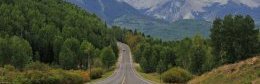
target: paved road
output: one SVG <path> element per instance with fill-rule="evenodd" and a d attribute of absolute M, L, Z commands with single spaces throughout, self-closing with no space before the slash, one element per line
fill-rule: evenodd
<path fill-rule="evenodd" d="M 132 60 L 130 48 L 125 44 L 121 43 L 118 42 L 117 44 L 119 48 L 120 52 L 118 62 L 118 69 L 116 69 L 115 73 L 111 76 L 108 78 L 102 81 L 97 82 L 97 84 L 151 84 L 151 83 L 141 78 L 135 71 L 132 63 L 134 62 Z"/>

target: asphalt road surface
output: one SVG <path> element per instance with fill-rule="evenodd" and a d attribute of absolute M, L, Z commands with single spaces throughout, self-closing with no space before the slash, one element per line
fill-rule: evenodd
<path fill-rule="evenodd" d="M 130 48 L 129 49 L 128 45 L 121 43 L 118 42 L 117 44 L 119 48 L 120 52 L 119 53 L 119 57 L 117 65 L 118 67 L 112 76 L 111 76 L 104 80 L 97 82 L 97 84 L 151 84 L 150 82 L 145 80 L 141 77 L 137 73 L 134 69 L 133 65 L 133 61 L 132 60 Z"/>

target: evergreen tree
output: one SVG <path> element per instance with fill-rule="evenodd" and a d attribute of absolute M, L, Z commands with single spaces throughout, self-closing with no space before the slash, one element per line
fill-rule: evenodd
<path fill-rule="evenodd" d="M 112 49 L 111 47 L 107 47 L 103 49 L 102 49 L 101 53 L 102 61 L 103 65 L 108 69 L 110 69 L 112 65 L 113 66 L 116 62 L 116 59 L 115 54 Z"/>
<path fill-rule="evenodd" d="M 88 65 L 92 65 L 93 59 L 94 58 L 93 55 L 95 55 L 95 49 L 93 45 L 87 41 L 83 41 L 80 47 L 81 52 L 82 54 L 78 60 L 79 60 L 81 68 L 83 67 L 81 66 L 87 67 Z M 89 63 L 91 64 L 88 64 Z"/>
<path fill-rule="evenodd" d="M 236 15 L 237 16 L 227 15 L 229 16 L 225 16 L 224 20 L 218 19 L 215 20 L 213 24 L 213 28 L 211 30 L 211 36 L 212 44 L 216 61 L 219 62 L 220 62 L 220 64 L 226 63 L 230 63 L 235 62 L 240 60 L 245 59 L 257 53 L 257 47 L 258 49 L 257 42 L 257 37 L 258 33 L 259 33 L 257 29 L 255 29 L 255 25 L 253 20 L 250 16 L 246 16 Z"/>
<path fill-rule="evenodd" d="M 192 71 L 192 72 L 197 74 L 201 74 L 203 70 L 203 66 L 206 60 L 206 54 L 207 56 L 206 52 L 206 48 L 204 43 L 201 37 L 199 36 L 195 36 L 193 40 L 193 43 L 191 53 L 191 66 L 190 71 Z"/>
<path fill-rule="evenodd" d="M 61 51 L 59 55 L 59 62 L 61 66 L 65 69 L 73 69 L 77 68 L 79 64 L 78 63 L 78 59 L 80 56 L 79 52 L 80 46 L 80 44 L 78 40 L 74 38 L 70 38 L 72 39 L 66 39 L 63 44 Z"/>
<path fill-rule="evenodd" d="M 14 36 L 10 38 L 10 42 L 11 56 L 10 55 L 11 59 L 11 64 L 16 67 L 20 69 L 22 69 L 24 66 L 32 61 L 32 49 L 28 42 L 25 40 L 16 36 Z"/>
<path fill-rule="evenodd" d="M 5 64 L 10 64 L 11 58 L 12 58 L 11 55 L 12 54 L 11 49 L 9 45 L 10 45 L 8 41 L 8 39 L 2 38 L 0 38 L 0 64 L 2 68 Z"/>

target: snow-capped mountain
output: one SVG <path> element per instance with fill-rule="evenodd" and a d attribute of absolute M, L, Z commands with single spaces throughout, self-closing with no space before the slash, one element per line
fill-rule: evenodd
<path fill-rule="evenodd" d="M 94 13 L 107 22 L 107 23 L 112 24 L 114 20 L 124 15 L 130 14 L 138 16 L 139 16 L 143 15 L 137 10 L 135 8 L 124 2 L 120 2 L 116 0 L 65 0 L 67 1 L 74 4 L 78 5 L 79 7 L 83 8 L 89 12 L 90 12 Z"/>
<path fill-rule="evenodd" d="M 84 9 L 89 12 L 94 13 L 107 23 L 110 25 L 115 25 L 131 29 L 136 29 L 148 35 L 160 38 L 164 40 L 172 40 L 181 39 L 187 37 L 191 37 L 197 34 L 200 34 L 206 37 L 209 35 L 210 30 L 212 22 L 217 16 L 221 18 L 228 14 L 239 14 L 248 15 L 252 16 L 258 25 L 259 27 L 260 21 L 260 0 L 65 0 L 76 5 Z"/>
<path fill-rule="evenodd" d="M 182 19 L 202 19 L 206 20 L 211 21 L 216 17 L 223 17 L 224 15 L 231 14 L 248 14 L 255 18 L 255 19 L 260 20 L 260 0 L 117 0 L 121 2 L 125 2 L 137 9 L 141 11 L 145 14 L 156 18 L 168 20 L 166 21 L 174 21 Z"/>

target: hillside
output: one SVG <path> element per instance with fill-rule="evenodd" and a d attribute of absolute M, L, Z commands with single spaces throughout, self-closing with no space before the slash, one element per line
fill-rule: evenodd
<path fill-rule="evenodd" d="M 155 0 L 157 1 L 151 0 L 116 0 L 119 1 L 124 2 L 130 5 L 144 14 L 158 19 L 163 19 L 169 21 L 175 21 L 185 19 L 191 19 L 211 21 L 215 19 L 217 17 L 223 17 L 228 14 L 236 14 L 249 15 L 253 17 L 256 21 L 260 21 L 259 14 L 260 4 L 259 0 L 246 0 L 248 1 L 240 0 L 195 0 L 197 1 L 191 0 Z"/>
<path fill-rule="evenodd" d="M 85 82 L 102 77 L 103 72 L 106 72 L 112 70 L 118 56 L 117 55 L 118 51 L 115 39 L 122 38 L 122 31 L 118 28 L 110 28 L 99 18 L 95 15 L 85 11 L 63 0 L 0 0 L 0 72 L 0 83 L 23 84 L 82 84 Z M 100 74 L 96 75 L 95 76 L 95 71 Z M 91 72 L 87 72 L 91 70 Z"/>
<path fill-rule="evenodd" d="M 238 63 L 231 64 L 222 66 L 209 72 L 202 75 L 190 81 L 189 80 L 189 84 L 251 84 L 249 83 L 255 84 L 259 84 L 260 82 L 260 56 L 257 56 Z"/>
<path fill-rule="evenodd" d="M 110 25 L 116 25 L 130 29 L 134 30 L 135 29 L 153 37 L 158 38 L 165 40 L 179 40 L 188 37 L 192 37 L 198 34 L 202 35 L 205 37 L 209 37 L 209 30 L 211 27 L 211 22 L 217 17 L 223 17 L 228 14 L 236 14 L 249 15 L 253 17 L 257 24 L 259 24 L 259 2 L 255 0 L 251 0 L 247 3 L 242 1 L 232 0 L 224 0 L 210 1 L 200 0 L 196 1 L 190 0 L 155 0 L 157 1 L 151 0 L 65 0 L 76 5 L 92 13 L 94 13 L 105 21 Z M 180 21 L 183 24 L 179 24 Z"/>
<path fill-rule="evenodd" d="M 125 15 L 115 20 L 113 25 L 117 25 L 123 27 L 133 30 L 135 29 L 142 32 L 147 35 L 150 35 L 156 38 L 160 38 L 164 40 L 180 40 L 186 37 L 192 37 L 196 35 L 197 34 L 199 34 L 205 37 L 208 37 L 209 35 L 210 30 L 211 26 L 211 23 L 203 20 L 194 20 L 190 19 L 184 20 L 179 20 L 175 22 L 172 22 L 172 23 L 157 19 L 150 18 L 146 16 L 147 17 L 142 17 L 131 15 Z"/>
<path fill-rule="evenodd" d="M 140 10 L 135 9 L 135 8 L 128 4 L 124 2 L 122 2 L 115 0 L 65 0 L 76 5 L 92 13 L 94 13 L 105 21 L 110 25 L 115 25 L 128 28 L 133 30 L 136 29 L 146 34 L 146 35 L 150 35 L 156 38 L 160 38 L 164 40 L 178 40 L 182 39 L 186 37 L 191 37 L 197 34 L 200 34 L 206 37 L 209 35 L 209 30 L 211 25 L 212 24 L 208 22 L 203 20 L 179 20 L 175 22 L 170 22 L 162 19 L 158 19 L 151 16 L 149 16 L 145 14 Z M 185 24 L 187 25 L 182 25 Z"/>

